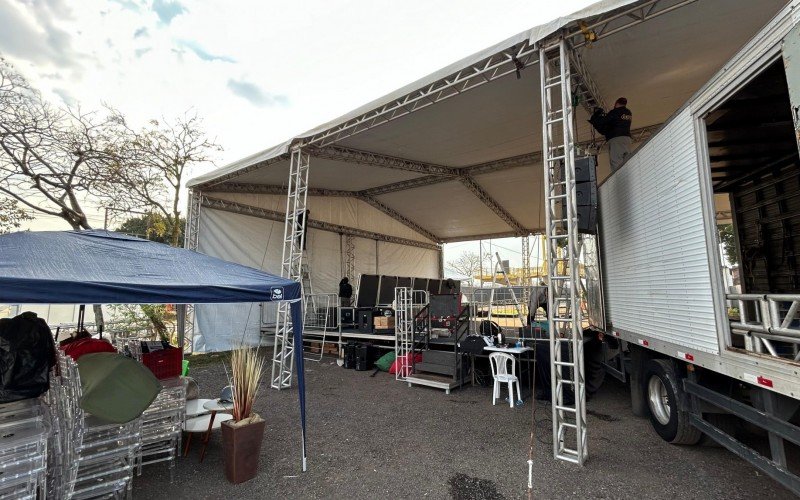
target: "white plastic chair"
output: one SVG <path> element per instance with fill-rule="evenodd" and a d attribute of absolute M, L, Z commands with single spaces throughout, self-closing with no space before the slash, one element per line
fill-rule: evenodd
<path fill-rule="evenodd" d="M 493 405 L 495 405 L 497 400 L 500 396 L 501 384 L 507 384 L 509 394 L 508 399 L 510 407 L 514 408 L 514 395 L 513 386 L 516 385 L 518 400 L 522 402 L 519 380 L 516 375 L 515 366 L 515 357 L 506 353 L 495 352 L 489 355 L 494 380 L 493 393 Z"/>

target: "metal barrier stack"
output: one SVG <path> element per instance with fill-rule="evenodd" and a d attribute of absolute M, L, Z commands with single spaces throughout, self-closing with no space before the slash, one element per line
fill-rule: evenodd
<path fill-rule="evenodd" d="M 137 456 L 137 474 L 142 475 L 142 466 L 156 463 L 167 462 L 170 470 L 170 480 L 174 480 L 174 471 L 179 451 L 181 447 L 182 427 L 185 418 L 186 398 L 186 383 L 184 378 L 162 380 L 163 389 L 154 401 L 141 417 L 141 447 Z"/>
<path fill-rule="evenodd" d="M 0 498 L 14 498 L 25 499 L 48 498 L 46 475 L 47 471 L 48 439 L 50 432 L 50 417 L 46 407 L 38 398 L 0 405 Z"/>

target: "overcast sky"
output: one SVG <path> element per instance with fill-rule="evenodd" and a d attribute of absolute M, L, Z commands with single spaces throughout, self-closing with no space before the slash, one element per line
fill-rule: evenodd
<path fill-rule="evenodd" d="M 136 125 L 150 118 L 173 117 L 191 109 L 204 118 L 206 129 L 224 148 L 217 161 L 217 167 L 268 147 L 332 119 L 457 60 L 529 28 L 593 3 L 585 0 L 396 0 L 286 1 L 138 0 L 0 0 L 0 52 L 51 99 L 93 110 L 105 102 L 121 110 Z M 40 218 L 28 226 L 32 229 L 68 229 L 67 224 L 51 218 Z M 92 224 L 102 227 L 102 213 L 92 213 Z M 215 168 L 210 165 L 192 172 L 193 177 Z"/>

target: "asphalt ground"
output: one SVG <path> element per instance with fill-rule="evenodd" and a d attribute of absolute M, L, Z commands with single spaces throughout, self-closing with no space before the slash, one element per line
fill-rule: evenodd
<path fill-rule="evenodd" d="M 257 478 L 236 486 L 224 479 L 219 430 L 213 434 L 204 463 L 199 463 L 199 440 L 194 441 L 188 457 L 179 459 L 173 483 L 165 464 L 150 465 L 134 482 L 133 498 L 209 498 L 222 499 L 273 498 L 345 498 L 352 499 L 401 498 L 472 499 L 527 498 L 528 460 L 532 415 L 531 399 L 513 410 L 506 404 L 491 405 L 491 387 L 464 387 L 446 395 L 443 391 L 421 387 L 410 387 L 386 373 L 358 372 L 338 367 L 332 357 L 319 363 L 307 362 L 308 472 L 301 472 L 299 413 L 296 385 L 290 390 L 274 391 L 264 381 L 256 409 L 267 421 Z M 548 406 L 536 401 L 534 451 L 533 498 L 793 498 L 789 492 L 725 449 L 706 445 L 687 447 L 666 444 L 652 431 L 648 420 L 632 416 L 626 386 L 608 377 L 600 392 L 588 403 L 589 460 L 584 467 L 553 460 Z M 227 381 L 221 358 L 214 358 L 203 366 L 192 366 L 192 375 L 199 383 L 201 397 L 214 398 Z"/>

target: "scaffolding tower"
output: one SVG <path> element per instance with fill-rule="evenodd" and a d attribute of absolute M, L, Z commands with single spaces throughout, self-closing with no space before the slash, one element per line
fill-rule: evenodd
<path fill-rule="evenodd" d="M 307 220 L 307 204 L 309 161 L 309 155 L 299 148 L 294 148 L 291 154 L 287 201 L 284 232 L 281 276 L 303 284 L 304 280 L 303 250 Z M 276 332 L 271 377 L 271 388 L 280 390 L 291 387 L 293 371 L 294 348 L 303 348 L 294 344 L 289 301 L 280 301 L 277 306 Z M 301 296 L 305 302 L 305 291 L 301 291 Z"/>
<path fill-rule="evenodd" d="M 565 39 L 561 38 L 553 43 L 541 45 L 539 50 L 543 127 L 543 157 L 546 211 L 546 255 L 548 266 L 548 317 L 550 340 L 552 405 L 553 419 L 553 445 L 555 458 L 583 465 L 587 455 L 586 412 L 581 319 L 579 303 L 579 267 L 575 170 L 574 120 L 570 66 L 570 50 Z M 559 248 L 565 249 L 559 257 Z"/>

